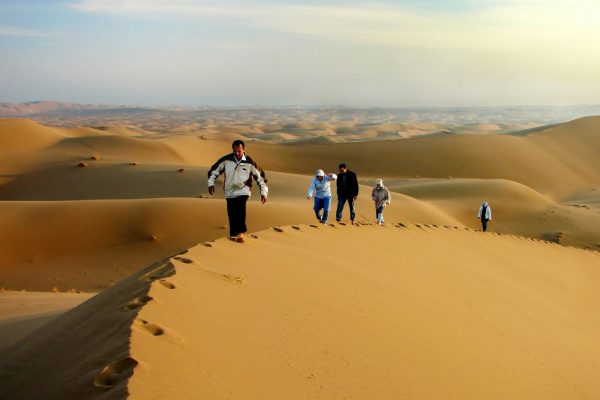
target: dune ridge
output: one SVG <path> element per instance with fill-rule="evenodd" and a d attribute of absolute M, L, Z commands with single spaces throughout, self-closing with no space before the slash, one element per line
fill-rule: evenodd
<path fill-rule="evenodd" d="M 600 253 L 509 235 L 478 232 L 460 227 L 396 223 L 383 227 L 368 225 L 311 226 L 301 225 L 275 227 L 257 233 L 243 246 L 224 239 L 202 244 L 140 271 L 51 322 L 6 352 L 0 363 L 0 396 L 21 399 L 42 391 L 52 398 L 67 398 L 76 393 L 86 398 L 132 398 L 157 399 L 206 397 L 227 399 L 280 398 L 386 398 L 423 397 L 433 399 L 594 398 L 599 395 L 597 383 L 600 322 L 595 316 L 600 299 L 595 283 L 600 277 Z M 59 349 L 78 348 L 64 354 Z"/>

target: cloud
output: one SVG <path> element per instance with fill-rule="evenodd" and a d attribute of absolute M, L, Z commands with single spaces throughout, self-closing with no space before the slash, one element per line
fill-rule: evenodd
<path fill-rule="evenodd" d="M 447 5 L 442 8 L 429 4 L 426 8 L 420 7 L 418 2 L 405 1 L 403 6 L 393 5 L 382 2 L 310 5 L 300 3 L 272 2 L 217 2 L 177 0 L 169 3 L 153 0 L 82 0 L 76 3 L 71 3 L 71 7 L 82 12 L 121 15 L 137 18 L 142 16 L 160 18 L 170 17 L 225 21 L 230 20 L 247 28 L 271 31 L 349 43 L 365 43 L 386 46 L 479 50 L 492 48 L 517 50 L 525 48 L 534 50 L 546 45 L 569 46 L 579 46 L 583 37 L 593 40 L 600 39 L 600 28 L 597 22 L 600 17 L 600 10 L 592 0 L 581 0 L 576 7 L 564 0 L 508 0 L 500 2 L 494 0 L 480 1 L 470 7 L 463 7 L 458 11 L 451 11 Z"/>

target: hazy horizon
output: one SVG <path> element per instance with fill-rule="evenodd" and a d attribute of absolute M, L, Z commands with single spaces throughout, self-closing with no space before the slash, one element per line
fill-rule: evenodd
<path fill-rule="evenodd" d="M 215 3 L 206 1 L 106 0 L 5 0 L 0 5 L 0 50 L 4 55 L 0 69 L 3 102 L 53 101 L 86 104 L 106 104 L 151 106 L 164 105 L 229 107 L 338 106 L 362 108 L 487 107 L 563 107 L 600 104 L 600 56 L 592 46 L 600 39 L 600 8 L 591 0 L 578 1 L 576 8 L 564 0 L 452 1 L 389 1 L 371 2 L 341 1 L 305 2 L 261 0 L 251 2 L 225 1 Z"/>

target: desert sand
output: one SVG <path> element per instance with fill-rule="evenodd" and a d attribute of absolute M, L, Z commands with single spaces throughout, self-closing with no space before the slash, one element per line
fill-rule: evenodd
<path fill-rule="evenodd" d="M 258 232 L 243 246 L 223 238 L 191 248 L 187 253 L 162 261 L 122 281 L 53 321 L 5 353 L 9 360 L 0 368 L 1 395 L 10 398 L 30 398 L 41 392 L 52 398 L 118 398 L 161 399 L 170 398 L 253 399 L 276 398 L 428 398 L 432 399 L 595 398 L 600 395 L 596 383 L 600 350 L 597 339 L 600 325 L 596 312 L 600 299 L 595 283 L 600 279 L 599 253 L 510 235 L 487 234 L 463 228 L 404 223 L 385 226 L 285 226 Z"/>
<path fill-rule="evenodd" d="M 441 126 L 423 123 L 368 125 L 366 116 L 350 121 L 306 117 L 306 121 L 279 121 L 266 114 L 264 122 L 231 120 L 229 114 L 217 114 L 210 124 L 189 123 L 166 127 L 128 120 L 83 126 L 49 126 L 25 119 L 0 119 L 0 239 L 4 245 L 0 262 L 0 398 L 9 398 L 121 398 L 327 398 L 429 398 L 434 399 L 597 398 L 600 321 L 597 317 L 600 259 L 600 116 L 518 131 L 487 123 L 473 124 L 458 131 L 432 135 Z M 232 138 L 246 139 L 248 153 L 266 170 L 270 189 L 269 202 L 263 206 L 254 195 L 248 206 L 249 239 L 245 244 L 230 243 L 222 191 L 208 197 L 205 174 L 212 163 L 228 151 Z M 342 224 L 317 225 L 306 194 L 314 169 L 336 172 L 340 161 L 359 174 L 361 192 L 357 204 L 357 226 L 350 226 L 346 208 Z M 394 198 L 385 212 L 386 226 L 376 226 L 370 191 L 376 178 L 383 178 Z M 489 233 L 482 233 L 475 215 L 482 201 L 488 201 L 494 211 Z"/>

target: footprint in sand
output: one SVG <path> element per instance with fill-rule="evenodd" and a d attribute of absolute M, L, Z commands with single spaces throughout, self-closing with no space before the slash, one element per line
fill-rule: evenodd
<path fill-rule="evenodd" d="M 348 225 L 346 223 L 342 222 L 338 222 L 340 225 L 344 226 Z"/>
<path fill-rule="evenodd" d="M 186 264 L 190 264 L 193 263 L 193 260 L 184 257 L 176 256 L 178 257 L 174 257 L 174 259 L 181 262 Z"/>
<path fill-rule="evenodd" d="M 160 336 L 164 334 L 164 329 L 160 327 L 145 320 L 139 320 L 141 323 L 142 328 L 143 328 L 148 332 L 154 336 Z"/>
<path fill-rule="evenodd" d="M 138 365 L 138 361 L 130 357 L 127 357 L 123 359 L 109 364 L 98 374 L 94 380 L 94 384 L 96 387 L 107 388 L 112 388 L 116 384 L 124 380 L 132 374 L 134 368 Z"/>
<path fill-rule="evenodd" d="M 406 225 L 403 223 L 401 222 L 396 225 L 396 226 L 400 228 L 406 228 Z"/>
<path fill-rule="evenodd" d="M 273 227 L 273 231 L 274 229 L 275 231 L 280 233 L 284 232 L 284 230 L 278 227 Z"/>
<path fill-rule="evenodd" d="M 292 226 L 293 229 L 297 230 L 301 230 L 301 228 L 297 226 Z"/>
<path fill-rule="evenodd" d="M 318 226 L 312 224 L 308 225 L 313 228 L 318 228 Z"/>
<path fill-rule="evenodd" d="M 252 233 L 251 238 L 256 239 L 260 238 L 256 235 L 254 234 L 253 234 Z"/>
<path fill-rule="evenodd" d="M 176 287 L 175 285 L 168 281 L 164 279 L 159 280 L 159 281 L 161 284 L 169 289 L 175 289 Z"/>
<path fill-rule="evenodd" d="M 243 284 L 245 279 L 243 276 L 239 275 L 222 274 L 221 276 L 226 280 L 232 283 L 241 284 Z"/>
<path fill-rule="evenodd" d="M 153 299 L 152 297 L 148 296 L 143 296 L 135 298 L 134 299 L 130 301 L 124 309 L 124 311 L 126 311 L 136 309 L 143 306 Z"/>

